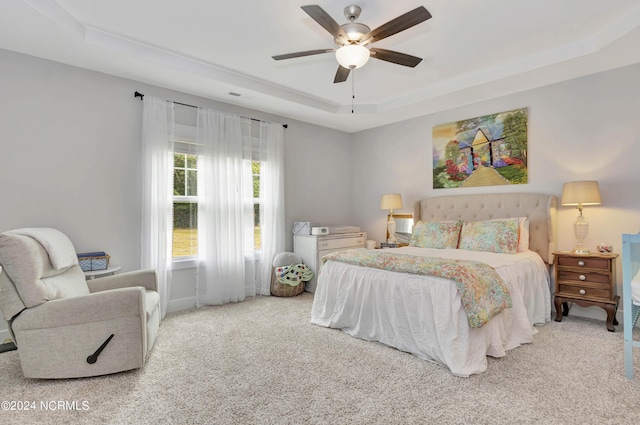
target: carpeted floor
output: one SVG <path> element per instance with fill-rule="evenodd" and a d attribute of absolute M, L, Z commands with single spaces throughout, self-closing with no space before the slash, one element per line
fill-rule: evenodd
<path fill-rule="evenodd" d="M 0 423 L 103 424 L 637 424 L 640 420 L 640 350 L 635 350 L 637 380 L 624 378 L 622 326 L 616 333 L 607 332 L 603 322 L 567 317 L 561 323 L 551 322 L 540 328 L 534 343 L 513 350 L 503 359 L 490 358 L 488 372 L 468 378 L 456 378 L 445 368 L 382 345 L 353 338 L 340 331 L 322 328 L 309 324 L 312 296 L 306 293 L 294 298 L 263 297 L 225 306 L 211 307 L 168 315 L 161 325 L 160 336 L 144 369 L 96 378 L 52 381 L 27 380 L 22 377 L 17 350 L 0 354 L 0 401 L 15 401 L 12 407 L 30 407 L 28 411 L 5 410 L 7 404 L 3 402 Z"/>

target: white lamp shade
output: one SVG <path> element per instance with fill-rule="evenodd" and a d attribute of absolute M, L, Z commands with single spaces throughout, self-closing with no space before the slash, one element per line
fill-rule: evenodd
<path fill-rule="evenodd" d="M 351 44 L 340 47 L 336 52 L 336 58 L 339 64 L 345 68 L 350 69 L 354 69 L 359 68 L 365 64 L 366 64 L 370 56 L 369 49 L 363 46 L 355 44 Z"/>
<path fill-rule="evenodd" d="M 383 194 L 381 199 L 380 208 L 389 210 L 402 209 L 402 200 L 400 194 Z"/>
<path fill-rule="evenodd" d="M 561 199 L 561 204 L 564 206 L 592 205 L 598 205 L 602 204 L 598 181 L 577 181 L 575 182 L 569 182 L 564 184 Z"/>

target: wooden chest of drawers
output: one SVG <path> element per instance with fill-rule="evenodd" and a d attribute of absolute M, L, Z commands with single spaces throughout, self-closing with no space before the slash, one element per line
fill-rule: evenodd
<path fill-rule="evenodd" d="M 570 252 L 554 252 L 555 284 L 555 292 L 554 303 L 557 313 L 555 321 L 561 322 L 563 313 L 562 305 L 572 301 L 583 307 L 592 306 L 599 306 L 607 311 L 607 330 L 615 331 L 614 325 L 618 324 L 615 315 L 620 297 L 616 295 L 615 274 L 615 260 L 619 254 L 574 254 Z"/>

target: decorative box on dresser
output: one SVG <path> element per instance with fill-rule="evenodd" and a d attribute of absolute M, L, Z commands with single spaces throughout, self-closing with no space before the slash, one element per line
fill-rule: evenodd
<path fill-rule="evenodd" d="M 572 302 L 583 307 L 596 306 L 603 308 L 607 314 L 606 326 L 609 331 L 615 332 L 614 325 L 619 325 L 615 317 L 620 297 L 616 295 L 615 270 L 615 260 L 619 254 L 601 254 L 597 253 L 585 254 L 576 254 L 566 251 L 554 252 L 555 288 L 554 304 L 557 312 L 555 321 L 562 321 L 563 312 L 562 304 Z"/>
<path fill-rule="evenodd" d="M 305 290 L 314 294 L 318 275 L 321 264 L 321 258 L 329 253 L 341 250 L 365 247 L 366 239 L 366 232 L 359 232 L 355 233 L 333 234 L 317 236 L 294 234 L 294 253 L 301 257 L 304 264 L 314 272 L 313 278 L 305 283 Z"/>

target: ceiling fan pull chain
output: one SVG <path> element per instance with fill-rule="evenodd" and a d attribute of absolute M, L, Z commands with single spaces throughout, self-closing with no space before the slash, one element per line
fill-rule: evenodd
<path fill-rule="evenodd" d="M 353 69 L 352 72 L 352 111 L 352 115 L 354 112 L 354 108 L 355 90 L 355 69 Z"/>

